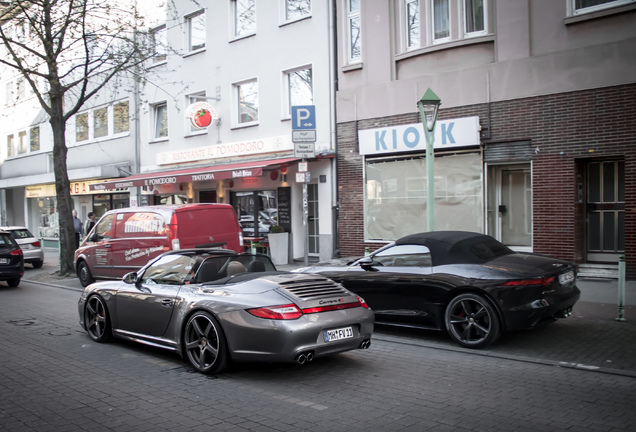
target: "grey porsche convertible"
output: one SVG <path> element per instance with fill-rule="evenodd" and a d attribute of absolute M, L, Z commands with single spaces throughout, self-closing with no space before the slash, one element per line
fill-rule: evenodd
<path fill-rule="evenodd" d="M 171 350 L 186 358 L 197 371 L 208 374 L 222 372 L 230 361 L 308 362 L 317 357 L 350 350 L 369 347 L 374 324 L 374 314 L 362 299 L 326 277 L 278 271 L 266 255 L 238 254 L 232 251 L 215 249 L 193 249 L 167 252 L 152 260 L 137 272 L 129 273 L 120 281 L 99 282 L 89 285 L 82 294 L 78 306 L 80 324 L 95 342 L 106 342 L 112 336 Z"/>
<path fill-rule="evenodd" d="M 469 348 L 481 348 L 495 342 L 503 332 L 530 328 L 568 316 L 581 294 L 576 285 L 576 265 L 567 261 L 532 253 L 517 253 L 488 235 L 461 231 L 437 231 L 409 235 L 385 246 L 367 256 L 344 263 L 327 262 L 296 270 L 302 273 L 320 274 L 340 283 L 346 288 L 364 298 L 375 312 L 377 324 L 445 330 L 456 343 Z"/>

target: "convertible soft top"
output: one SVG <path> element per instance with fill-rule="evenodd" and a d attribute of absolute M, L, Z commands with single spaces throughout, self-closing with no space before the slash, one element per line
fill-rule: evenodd
<path fill-rule="evenodd" d="M 410 244 L 427 246 L 430 251 L 433 266 L 452 264 L 483 264 L 497 257 L 516 253 L 492 237 L 484 234 L 462 231 L 434 231 L 409 235 L 396 240 L 395 244 L 400 245 Z"/>

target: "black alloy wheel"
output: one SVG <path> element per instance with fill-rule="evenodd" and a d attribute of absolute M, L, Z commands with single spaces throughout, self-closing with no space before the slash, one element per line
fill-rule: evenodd
<path fill-rule="evenodd" d="M 494 342 L 499 338 L 501 331 L 501 326 L 496 311 L 489 301 L 480 295 L 469 293 L 459 295 L 453 299 L 446 308 L 445 317 L 445 323 L 449 334 L 453 340 L 464 347 L 473 348 L 482 348 Z"/>
<path fill-rule="evenodd" d="M 223 371 L 227 365 L 228 358 L 225 337 L 217 320 L 210 313 L 199 311 L 189 318 L 185 327 L 184 336 L 184 346 L 187 357 L 191 365 L 198 371 L 205 374 L 219 373 Z"/>
<path fill-rule="evenodd" d="M 84 320 L 88 335 L 96 342 L 105 342 L 109 340 L 112 334 L 111 329 L 111 325 L 108 311 L 104 302 L 101 297 L 94 295 L 89 298 L 86 305 L 84 313 Z"/>
<path fill-rule="evenodd" d="M 81 261 L 78 266 L 78 271 L 77 271 L 80 282 L 84 288 L 86 287 L 95 281 L 87 264 L 85 261 Z"/>

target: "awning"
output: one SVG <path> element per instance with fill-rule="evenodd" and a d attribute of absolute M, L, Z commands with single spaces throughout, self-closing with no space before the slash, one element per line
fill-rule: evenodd
<path fill-rule="evenodd" d="M 195 182 L 201 181 L 251 177 L 257 176 L 261 176 L 264 168 L 277 165 L 281 165 L 301 160 L 293 157 L 278 159 L 264 160 L 212 166 L 162 172 L 138 174 L 117 180 L 113 180 L 90 185 L 90 191 L 103 191 L 136 187 Z"/>

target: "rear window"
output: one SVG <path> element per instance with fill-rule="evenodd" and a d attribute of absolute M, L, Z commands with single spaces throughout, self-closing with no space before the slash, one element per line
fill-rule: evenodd
<path fill-rule="evenodd" d="M 507 255 L 513 253 L 513 251 L 503 244 L 493 239 L 486 239 L 470 246 L 470 250 L 479 258 L 485 261 L 493 259 L 500 256 Z"/>
<path fill-rule="evenodd" d="M 10 232 L 13 238 L 17 239 L 22 238 L 27 238 L 34 237 L 30 232 L 28 229 L 21 229 L 17 230 L 11 230 Z"/>
<path fill-rule="evenodd" d="M 17 245 L 17 244 L 11 235 L 7 234 L 0 234 L 0 246 L 13 246 Z"/>
<path fill-rule="evenodd" d="M 136 213 L 120 213 L 117 217 L 119 227 L 123 226 L 123 230 L 118 228 L 118 237 L 122 238 L 139 237 L 164 237 L 168 235 L 169 229 L 169 225 L 165 224 L 162 216 L 156 213 L 146 212 L 140 212 Z"/>

